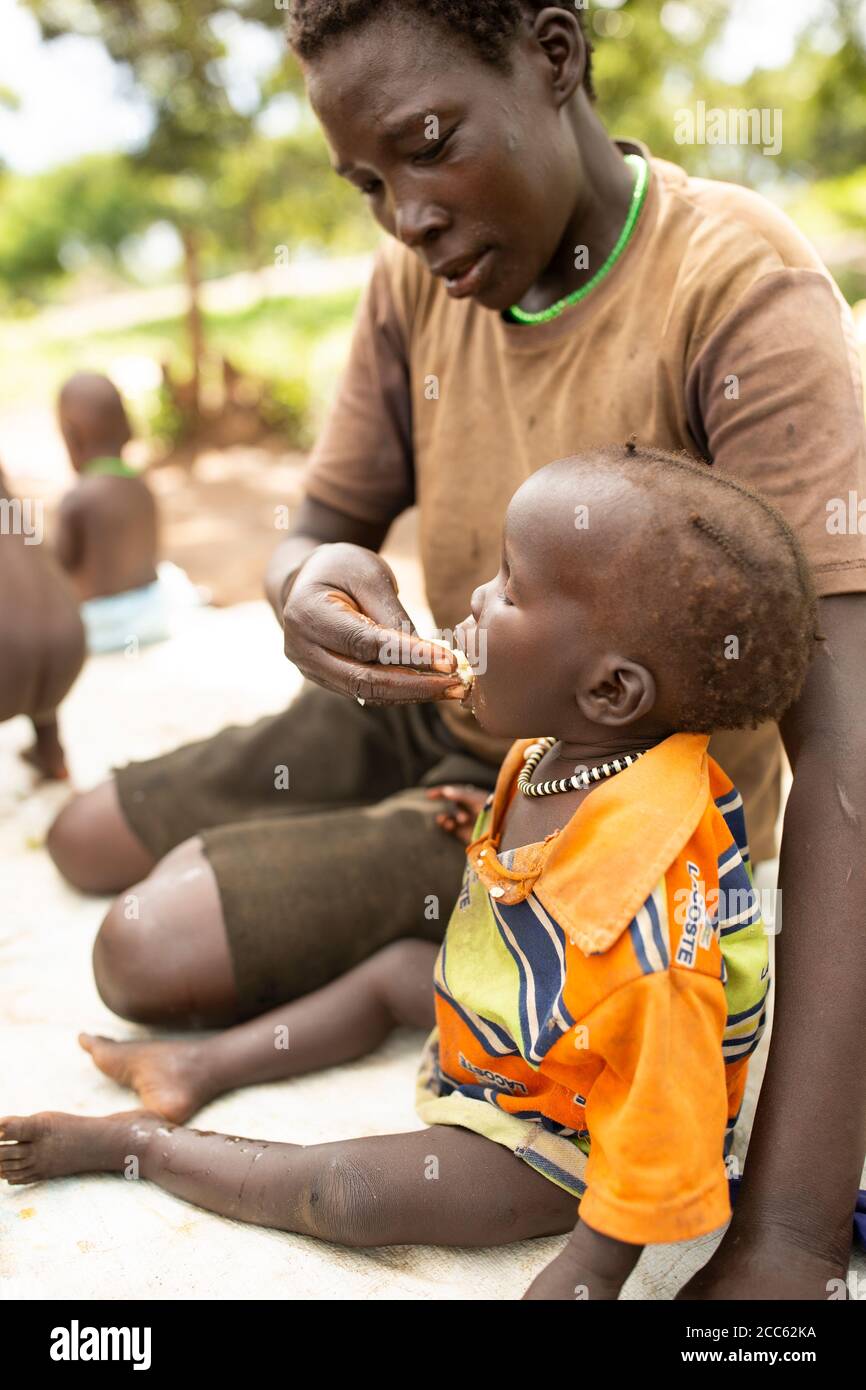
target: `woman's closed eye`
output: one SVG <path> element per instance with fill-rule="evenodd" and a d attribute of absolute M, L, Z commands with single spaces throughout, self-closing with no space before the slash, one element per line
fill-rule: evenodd
<path fill-rule="evenodd" d="M 419 152 L 412 156 L 412 162 L 416 164 L 421 163 L 432 163 L 442 154 L 448 145 L 455 131 L 451 131 L 438 140 L 427 146 L 424 150 Z"/>

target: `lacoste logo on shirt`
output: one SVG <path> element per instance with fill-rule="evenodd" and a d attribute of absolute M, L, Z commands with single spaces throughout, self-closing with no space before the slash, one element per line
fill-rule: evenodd
<path fill-rule="evenodd" d="M 691 883 L 684 928 L 680 938 L 676 954 L 677 963 L 688 968 L 693 968 L 695 962 L 698 934 L 705 932 L 707 921 L 705 899 L 701 890 L 702 884 L 699 867 L 690 860 L 687 865 Z"/>
<path fill-rule="evenodd" d="M 529 1090 L 523 1083 L 488 1070 L 482 1069 L 469 1062 L 461 1052 L 458 1057 L 461 1067 L 480 1079 L 501 1089 L 509 1091 L 509 1093 L 527 1095 Z"/>

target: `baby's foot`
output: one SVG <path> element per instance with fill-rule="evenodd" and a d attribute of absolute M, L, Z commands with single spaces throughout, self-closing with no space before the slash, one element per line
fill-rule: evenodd
<path fill-rule="evenodd" d="M 67 1175 L 94 1172 L 122 1171 L 129 1158 L 141 1155 L 152 1135 L 162 1123 L 159 1117 L 142 1112 L 130 1112 L 99 1118 L 83 1117 L 54 1112 L 45 1112 L 27 1117 L 8 1117 L 0 1120 L 0 1177 L 13 1186 Z"/>
<path fill-rule="evenodd" d="M 105 1037 L 81 1034 L 78 1042 L 91 1056 L 99 1069 L 116 1082 L 137 1092 L 145 1110 L 158 1114 L 175 1123 L 182 1124 L 219 1093 L 219 1088 L 208 1078 L 202 1043 L 182 1040 L 162 1042 L 144 1041 L 117 1042 Z"/>

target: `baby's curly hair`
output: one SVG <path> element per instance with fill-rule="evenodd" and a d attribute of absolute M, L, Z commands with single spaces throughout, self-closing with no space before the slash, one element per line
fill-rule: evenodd
<path fill-rule="evenodd" d="M 438 23 L 469 43 L 483 61 L 505 72 L 510 71 L 510 47 L 524 19 L 533 16 L 546 7 L 560 9 L 576 17 L 586 44 L 587 58 L 584 87 L 590 98 L 595 99 L 592 70 L 593 47 L 585 26 L 585 11 L 573 2 L 546 4 L 544 0 L 293 0 L 288 18 L 288 38 L 293 49 L 301 60 L 311 60 L 320 54 L 329 42 L 376 17 L 415 11 L 420 17 Z"/>
<path fill-rule="evenodd" d="M 799 696 L 819 641 L 817 597 L 806 558 L 793 531 L 774 506 L 749 489 L 689 457 L 640 446 L 632 439 L 625 446 L 611 446 L 578 456 L 582 464 L 596 462 L 600 470 L 615 465 L 630 482 L 645 490 L 648 528 L 641 540 L 652 537 L 654 544 L 636 544 L 635 561 L 641 565 L 643 603 L 635 614 L 617 614 L 617 627 L 656 674 L 676 666 L 678 679 L 671 682 L 677 728 L 697 733 L 751 727 L 780 718 Z"/>

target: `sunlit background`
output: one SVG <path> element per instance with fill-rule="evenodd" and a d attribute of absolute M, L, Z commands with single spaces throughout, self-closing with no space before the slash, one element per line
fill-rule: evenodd
<path fill-rule="evenodd" d="M 316 433 L 345 353 L 354 309 L 378 235 L 358 194 L 336 177 L 282 37 L 285 8 L 267 0 L 0 0 L 0 441 L 0 457 L 15 481 L 50 492 L 68 480 L 52 413 L 57 386 L 76 367 L 109 371 L 130 401 L 139 435 L 137 457 L 169 466 L 159 486 L 168 495 L 201 479 L 255 478 L 261 492 L 263 458 L 281 487 Z M 866 7 L 857 0 L 599 0 L 589 8 L 601 115 L 614 135 L 642 138 L 656 155 L 678 161 L 697 174 L 731 179 L 757 189 L 787 209 L 826 259 L 855 310 L 861 340 L 866 334 Z M 701 102 L 710 107 L 780 110 L 784 121 L 781 149 L 774 158 L 752 145 L 678 144 L 677 112 Z"/>

